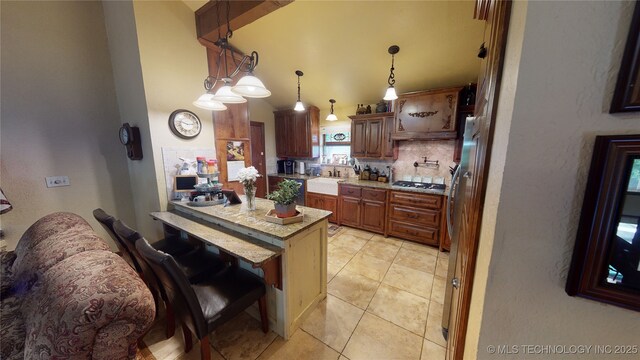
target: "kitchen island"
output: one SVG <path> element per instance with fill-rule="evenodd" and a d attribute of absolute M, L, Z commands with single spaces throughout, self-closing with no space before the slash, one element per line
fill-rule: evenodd
<path fill-rule="evenodd" d="M 178 229 L 194 238 L 211 245 L 213 249 L 236 258 L 240 266 L 264 277 L 267 283 L 268 307 L 270 328 L 287 340 L 300 324 L 327 295 L 327 219 L 332 213 L 327 211 L 299 206 L 298 210 L 304 215 L 304 221 L 299 223 L 284 225 L 275 224 L 264 220 L 264 215 L 274 206 L 272 201 L 256 198 L 256 211 L 247 211 L 244 203 L 239 205 L 198 207 L 192 206 L 185 202 L 175 201 L 170 203 L 171 211 L 151 214 L 155 219 L 163 222 L 167 226 Z M 258 318 L 257 309 L 249 309 L 250 313 Z"/>

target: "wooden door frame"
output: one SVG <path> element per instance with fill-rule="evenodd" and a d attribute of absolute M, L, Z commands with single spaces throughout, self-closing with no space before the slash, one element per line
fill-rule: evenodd
<path fill-rule="evenodd" d="M 460 285 L 460 311 L 455 334 L 450 334 L 449 341 L 455 341 L 456 345 L 453 349 L 453 354 L 447 354 L 447 358 L 456 360 L 463 359 L 469 316 L 481 226 L 484 205 L 487 185 L 487 178 L 490 166 L 491 153 L 502 73 L 502 68 L 504 61 L 511 8 L 511 0 L 477 0 L 477 5 L 475 17 L 480 20 L 494 19 L 490 40 L 484 45 L 488 48 L 487 61 L 487 71 L 484 81 L 491 81 L 487 91 L 489 100 L 487 104 L 486 119 L 481 125 L 480 131 L 486 135 L 487 141 L 485 146 L 480 146 L 478 150 L 478 167 L 482 169 L 475 174 L 467 181 L 474 181 L 473 177 L 477 177 L 476 183 L 479 190 L 476 197 L 472 199 L 471 215 L 473 214 L 469 246 L 466 253 L 468 261 L 462 269 L 465 280 Z M 479 81 L 478 88 L 482 85 Z M 475 115 L 478 116 L 477 109 Z"/>
<path fill-rule="evenodd" d="M 258 181 L 264 181 L 264 185 L 265 197 L 268 192 L 268 187 L 266 175 L 266 169 L 267 169 L 266 162 L 266 149 L 265 128 L 265 124 L 262 122 L 254 121 L 250 121 L 250 131 L 249 133 L 251 150 L 252 154 L 252 164 L 258 159 L 253 159 L 253 149 L 254 143 L 255 142 L 251 141 L 252 136 L 251 127 L 256 126 L 261 128 L 262 134 L 262 142 L 264 147 L 262 152 L 264 152 L 262 156 L 264 160 L 264 171 L 265 173 L 261 173 L 262 180 L 259 179 Z"/>

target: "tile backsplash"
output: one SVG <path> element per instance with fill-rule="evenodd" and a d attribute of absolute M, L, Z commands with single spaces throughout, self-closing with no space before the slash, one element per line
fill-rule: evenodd
<path fill-rule="evenodd" d="M 454 167 L 453 155 L 455 148 L 456 140 L 431 140 L 427 141 L 398 141 L 398 158 L 395 162 L 391 160 L 354 159 L 356 164 L 363 168 L 367 164 L 372 168 L 387 172 L 387 166 L 393 167 L 394 181 L 402 180 L 405 176 L 416 177 L 414 176 L 427 177 L 440 177 L 444 178 L 445 184 L 450 185 L 451 176 L 449 166 Z M 341 177 L 351 177 L 355 176 L 351 166 L 345 166 L 330 164 L 322 164 L 322 174 L 328 177 L 328 172 L 333 170 L 334 167 L 341 172 Z M 432 161 L 438 160 L 438 166 L 429 165 L 425 166 L 424 161 L 424 157 Z M 321 160 L 315 160 L 311 161 L 306 161 L 307 167 L 311 164 L 316 164 Z M 416 160 L 419 164 L 418 168 L 414 167 Z M 349 152 L 348 146 L 344 151 Z"/>
<path fill-rule="evenodd" d="M 453 156 L 456 140 L 439 140 L 437 141 L 403 141 L 399 142 L 399 151 L 398 158 L 393 165 L 395 180 L 402 180 L 402 176 L 418 176 L 443 177 L 448 187 L 452 178 L 448 167 L 454 165 Z M 438 160 L 440 166 L 425 166 L 423 162 L 425 156 L 430 160 Z M 413 165 L 416 161 L 421 165 L 417 168 Z"/>

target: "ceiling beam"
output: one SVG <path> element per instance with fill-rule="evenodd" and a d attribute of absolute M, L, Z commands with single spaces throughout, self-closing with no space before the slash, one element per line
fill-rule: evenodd
<path fill-rule="evenodd" d="M 217 1 L 210 1 L 195 12 L 196 22 L 197 37 L 200 43 L 208 48 L 215 47 L 214 43 L 218 38 L 218 30 L 223 37 L 227 31 L 227 1 L 220 1 L 218 6 Z M 292 0 L 248 0 L 246 1 L 229 1 L 229 22 L 232 30 L 236 30 L 294 1 Z M 220 24 L 218 28 L 218 9 L 220 12 L 219 16 Z"/>

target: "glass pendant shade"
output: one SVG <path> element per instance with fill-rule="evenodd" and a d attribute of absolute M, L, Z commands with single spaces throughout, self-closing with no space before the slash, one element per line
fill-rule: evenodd
<path fill-rule="evenodd" d="M 304 105 L 303 104 L 300 100 L 298 100 L 295 105 L 294 110 L 297 111 L 304 111 L 305 109 Z"/>
<path fill-rule="evenodd" d="M 327 116 L 326 121 L 337 121 L 338 119 L 336 115 L 332 113 L 331 113 Z"/>
<path fill-rule="evenodd" d="M 193 102 L 193 105 L 199 108 L 215 111 L 223 111 L 228 108 L 222 103 L 218 101 L 213 100 L 214 95 L 209 93 L 204 93 L 206 94 L 201 95 L 197 100 Z"/>
<path fill-rule="evenodd" d="M 247 100 L 241 96 L 231 91 L 231 87 L 226 84 L 218 89 L 214 95 L 213 100 L 218 101 L 222 103 L 237 104 L 241 103 L 245 103 Z"/>
<path fill-rule="evenodd" d="M 252 75 L 246 75 L 238 81 L 235 86 L 231 87 L 231 91 L 236 94 L 246 97 L 253 98 L 263 98 L 271 96 L 271 92 L 265 88 L 264 84 L 256 77 Z"/>
<path fill-rule="evenodd" d="M 394 86 L 389 86 L 383 99 L 387 101 L 396 100 L 398 97 L 395 90 Z"/>

